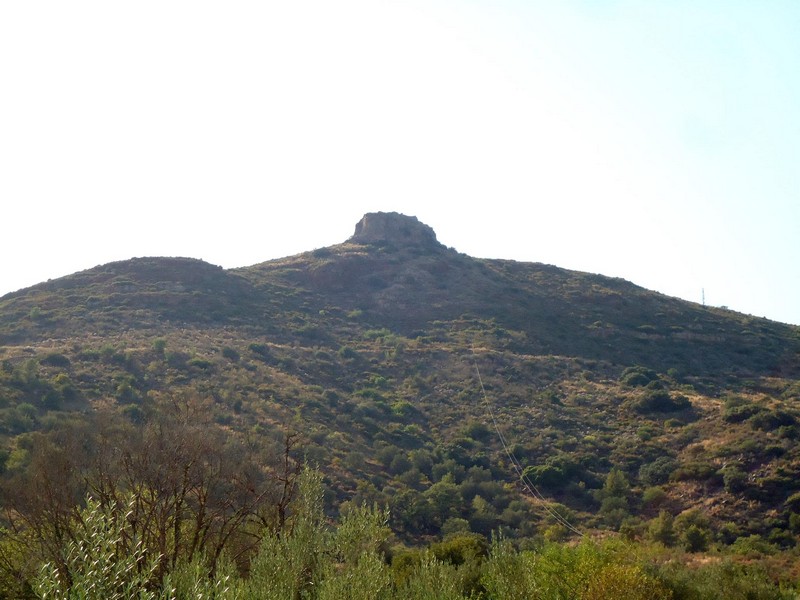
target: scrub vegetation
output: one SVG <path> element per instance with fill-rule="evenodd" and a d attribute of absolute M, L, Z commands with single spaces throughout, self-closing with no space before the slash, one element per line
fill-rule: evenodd
<path fill-rule="evenodd" d="M 619 280 L 547 266 L 467 257 L 413 232 L 414 223 L 402 221 L 404 235 L 348 243 L 228 272 L 198 260 L 149 258 L 113 263 L 0 297 L 0 597 L 93 597 L 86 590 L 104 590 L 95 597 L 322 598 L 791 598 L 797 578 L 800 525 L 800 331 L 795 327 L 670 298 Z"/>

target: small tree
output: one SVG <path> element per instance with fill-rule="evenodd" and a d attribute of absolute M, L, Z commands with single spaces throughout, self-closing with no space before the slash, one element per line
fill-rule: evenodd
<path fill-rule="evenodd" d="M 708 531 L 696 525 L 690 525 L 682 535 L 682 542 L 685 549 L 689 552 L 704 552 L 708 547 L 709 535 L 708 537 Z"/>
<path fill-rule="evenodd" d="M 722 469 L 723 482 L 725 490 L 730 493 L 738 493 L 743 491 L 747 486 L 747 474 L 735 465 L 732 465 Z"/>
<path fill-rule="evenodd" d="M 151 590 L 158 565 L 157 557 L 147 556 L 147 550 L 140 539 L 134 534 L 127 518 L 128 510 L 123 510 L 116 504 L 104 505 L 90 498 L 85 509 L 80 514 L 80 525 L 74 533 L 75 539 L 69 542 L 63 550 L 63 561 L 60 566 L 52 562 L 44 564 L 34 584 L 35 594 L 44 599 L 69 600 L 83 598 L 102 598 L 110 600 L 126 600 L 132 598 L 143 600 L 157 599 L 158 595 Z"/>
<path fill-rule="evenodd" d="M 603 488 L 597 492 L 596 496 L 601 502 L 601 507 L 600 512 L 608 523 L 613 527 L 617 528 L 628 515 L 628 495 L 630 491 L 630 485 L 625 475 L 621 470 L 614 468 L 609 473 L 606 478 Z"/>
<path fill-rule="evenodd" d="M 650 521 L 648 529 L 649 537 L 654 541 L 659 542 L 667 546 L 673 546 L 676 542 L 676 537 L 674 527 L 674 517 L 665 510 L 661 510 L 658 516 Z"/>

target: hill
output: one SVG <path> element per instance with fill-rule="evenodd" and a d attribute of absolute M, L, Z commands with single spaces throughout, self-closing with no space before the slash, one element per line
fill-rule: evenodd
<path fill-rule="evenodd" d="M 664 296 L 626 281 L 542 264 L 472 258 L 440 244 L 433 230 L 410 216 L 379 213 L 366 215 L 349 241 L 294 256 L 230 270 L 187 258 L 139 258 L 104 265 L 0 297 L 0 444 L 6 509 L 34 512 L 35 499 L 17 490 L 41 490 L 58 477 L 47 469 L 63 460 L 61 477 L 71 480 L 63 505 L 78 502 L 101 470 L 131 468 L 131 457 L 158 446 L 128 448 L 132 438 L 168 441 L 151 428 L 170 406 L 180 412 L 188 446 L 217 443 L 220 452 L 231 452 L 232 439 L 248 452 L 257 446 L 270 470 L 279 515 L 279 486 L 299 459 L 319 465 L 326 478 L 328 507 L 334 513 L 365 501 L 388 505 L 395 534 L 410 543 L 457 530 L 488 535 L 499 527 L 518 538 L 570 536 L 570 530 L 624 530 L 631 538 L 653 536 L 664 513 L 678 518 L 678 528 L 695 526 L 716 543 L 731 545 L 755 535 L 773 550 L 795 546 L 800 520 L 800 330 L 796 327 Z M 138 432 L 108 446 L 116 431 Z M 205 435 L 197 438 L 187 423 L 193 418 Z M 106 456 L 99 448 L 127 448 Z"/>

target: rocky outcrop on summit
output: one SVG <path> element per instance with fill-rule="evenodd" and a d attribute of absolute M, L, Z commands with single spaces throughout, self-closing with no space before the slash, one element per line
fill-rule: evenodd
<path fill-rule="evenodd" d="M 379 212 L 366 214 L 357 224 L 354 235 L 347 242 L 362 244 L 391 243 L 407 246 L 444 247 L 437 241 L 435 231 L 429 226 L 419 221 L 416 217 L 403 215 L 395 212 L 388 213 Z"/>

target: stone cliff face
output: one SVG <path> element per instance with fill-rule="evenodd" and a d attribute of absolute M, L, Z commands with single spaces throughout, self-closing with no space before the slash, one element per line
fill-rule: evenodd
<path fill-rule="evenodd" d="M 437 241 L 435 231 L 430 227 L 422 223 L 415 217 L 403 215 L 395 212 L 389 213 L 377 212 L 379 213 L 368 213 L 357 223 L 354 235 L 347 242 L 363 244 L 390 243 L 405 246 L 423 246 L 431 248 L 443 246 Z"/>

